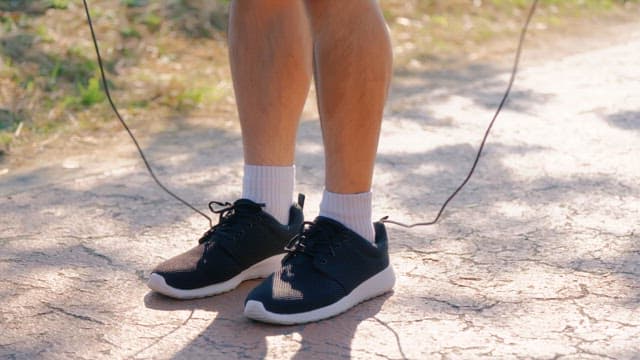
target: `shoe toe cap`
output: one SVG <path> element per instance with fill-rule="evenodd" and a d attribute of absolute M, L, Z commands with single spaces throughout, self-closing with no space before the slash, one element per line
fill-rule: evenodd
<path fill-rule="evenodd" d="M 235 261 L 223 252 L 219 251 L 207 254 L 205 261 L 204 245 L 201 244 L 184 253 L 164 261 L 150 272 L 161 276 L 168 285 L 177 289 L 193 289 L 214 284 L 228 280 L 239 273 L 242 269 Z"/>
<path fill-rule="evenodd" d="M 273 274 L 265 280 L 250 292 L 245 301 L 245 307 L 249 301 L 259 302 L 267 311 L 282 314 L 287 314 L 305 312 L 329 305 L 346 295 L 342 287 L 336 282 L 317 273 L 305 274 L 306 276 L 293 277 L 286 267 Z"/>
<path fill-rule="evenodd" d="M 161 263 L 152 270 L 152 273 L 162 274 L 175 273 L 181 273 L 194 271 L 197 268 L 198 264 L 204 253 L 204 245 L 200 245 L 191 249 L 186 252 L 171 258 Z"/>

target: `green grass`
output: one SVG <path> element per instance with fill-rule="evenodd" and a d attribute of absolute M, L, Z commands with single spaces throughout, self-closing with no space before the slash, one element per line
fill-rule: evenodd
<path fill-rule="evenodd" d="M 0 109 L 0 155 L 10 148 L 9 147 L 13 141 L 14 133 L 19 125 L 24 119 L 20 115 L 5 109 Z"/>
<path fill-rule="evenodd" d="M 161 24 L 162 26 L 163 18 L 153 13 L 146 13 L 140 20 L 140 22 L 146 26 L 149 31 L 154 32 L 160 29 Z"/>
<path fill-rule="evenodd" d="M 208 101 L 214 102 L 220 99 L 225 94 L 223 89 L 213 86 L 204 86 L 202 87 L 189 87 L 178 93 L 172 101 L 174 102 L 173 108 L 174 107 L 180 110 L 187 110 L 196 108 Z"/>
<path fill-rule="evenodd" d="M 20 115 L 5 109 L 0 109 L 0 131 L 6 131 L 13 132 L 22 120 Z"/>
<path fill-rule="evenodd" d="M 66 108 L 76 109 L 80 107 L 88 108 L 100 103 L 106 99 L 106 96 L 100 84 L 100 80 L 97 76 L 90 79 L 86 85 L 80 84 L 77 85 L 77 95 L 67 96 L 63 101 L 65 109 Z"/>
<path fill-rule="evenodd" d="M 233 107 L 225 41 L 229 0 L 174 0 L 165 2 L 145 0 L 91 0 L 90 5 L 113 95 L 117 104 L 134 125 L 152 118 L 156 123 L 160 119 L 179 118 L 198 113 L 211 117 L 222 111 L 227 117 Z M 0 152 L 52 133 L 101 130 L 113 124 L 113 115 L 105 100 L 81 2 L 62 0 L 0 1 L 0 89 Z M 389 22 L 396 46 L 408 45 L 407 50 L 396 53 L 396 67 L 401 68 L 412 60 L 433 61 L 451 54 L 470 52 L 492 42 L 513 37 L 531 0 L 381 0 L 384 15 Z M 623 11 L 623 0 L 541 0 L 535 23 L 559 28 L 579 17 L 595 17 Z M 631 0 L 626 3 L 637 11 L 640 0 Z M 18 138 L 14 133 L 21 122 L 24 126 Z"/>
<path fill-rule="evenodd" d="M 55 9 L 67 9 L 69 4 L 69 0 L 50 0 L 50 6 Z"/>
<path fill-rule="evenodd" d="M 533 0 L 381 0 L 386 18 L 389 22 L 394 33 L 398 35 L 400 46 L 408 44 L 415 50 L 396 53 L 396 65 L 405 66 L 411 61 L 432 62 L 434 58 L 459 58 L 482 49 L 487 43 L 511 39 L 519 32 L 524 15 L 531 5 Z M 595 18 L 615 12 L 622 13 L 624 6 L 634 6 L 637 11 L 640 0 L 541 0 L 533 22 L 535 27 L 559 29 L 574 23 L 578 19 Z"/>
<path fill-rule="evenodd" d="M 0 156 L 5 154 L 8 150 L 14 138 L 12 134 L 8 132 L 0 131 Z"/>
<path fill-rule="evenodd" d="M 138 38 L 138 39 L 142 37 L 141 33 L 136 29 L 133 27 L 127 27 L 121 30 L 120 29 L 120 33 L 123 38 Z"/>
<path fill-rule="evenodd" d="M 148 4 L 148 0 L 121 0 L 121 3 L 126 6 L 131 8 L 132 7 L 142 7 Z"/>

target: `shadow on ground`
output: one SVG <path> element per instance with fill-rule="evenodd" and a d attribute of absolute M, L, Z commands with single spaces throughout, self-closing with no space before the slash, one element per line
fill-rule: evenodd
<path fill-rule="evenodd" d="M 194 338 L 183 339 L 172 358 L 290 356 L 301 359 L 348 358 L 353 355 L 352 340 L 362 322 L 376 322 L 381 331 L 370 335 L 395 344 L 397 356 L 404 359 L 407 345 L 392 325 L 402 320 L 422 321 L 437 315 L 498 317 L 505 322 L 517 322 L 517 305 L 541 300 L 532 293 L 517 294 L 512 302 L 496 300 L 490 289 L 477 289 L 483 296 L 470 296 L 460 290 L 441 294 L 425 285 L 400 289 L 410 293 L 388 295 L 370 301 L 334 319 L 316 324 L 282 327 L 253 323 L 242 316 L 242 302 L 256 281 L 244 283 L 237 290 L 214 298 L 179 302 L 145 291 L 144 284 L 149 269 L 162 259 L 187 249 L 207 227 L 199 219 L 191 221 L 189 211 L 159 191 L 138 164 L 128 164 L 119 172 L 100 170 L 84 177 L 57 181 L 54 164 L 19 175 L 3 176 L 2 226 L 0 266 L 4 269 L 0 282 L 12 285 L 1 292 L 3 300 L 46 290 L 48 297 L 31 305 L 47 327 L 31 340 L 1 344 L 0 355 L 41 357 L 45 348 L 61 353 L 89 347 L 82 337 L 68 339 L 64 330 L 71 323 L 80 323 L 96 336 L 120 326 L 118 313 L 141 305 L 127 293 L 143 294 L 143 306 L 160 314 L 187 310 L 190 314 L 182 323 L 169 325 L 163 335 L 145 338 L 143 333 L 136 349 L 121 351 L 131 358 L 153 357 L 155 347 L 168 341 L 191 322 L 196 312 L 214 319 Z M 472 181 L 452 203 L 434 233 L 390 228 L 392 260 L 399 265 L 407 255 L 424 264 L 424 269 L 399 269 L 399 277 L 420 279 L 418 283 L 447 282 L 427 274 L 428 263 L 453 259 L 452 265 L 489 280 L 520 271 L 527 258 L 543 260 L 555 271 L 609 274 L 630 283 L 636 292 L 605 301 L 631 307 L 640 300 L 638 249 L 622 249 L 617 257 L 607 258 L 572 250 L 567 240 L 575 230 L 570 225 L 550 225 L 541 208 L 567 212 L 567 223 L 583 211 L 598 213 L 598 204 L 585 204 L 583 197 L 603 198 L 619 196 L 619 203 L 640 199 L 640 190 L 613 175 L 595 174 L 558 178 L 542 174 L 524 183 L 505 163 L 503 158 L 515 154 L 527 155 L 547 150 L 540 145 L 514 145 L 491 142 Z M 154 134 L 143 146 L 156 171 L 171 189 L 203 209 L 209 200 L 230 200 L 228 193 L 239 193 L 240 139 L 234 131 L 214 130 L 201 126 L 187 126 L 178 133 Z M 386 209 L 428 218 L 468 172 L 476 147 L 452 138 L 449 144 L 413 154 L 380 153 L 377 171 L 389 179 L 380 190 Z M 429 78 L 417 85 L 397 86 L 393 98 L 412 103 L 412 96 L 424 92 L 424 86 L 438 89 L 440 98 L 456 95 L 470 99 L 473 104 L 490 109 L 499 101 L 502 70 L 486 66 L 472 66 L 457 72 L 432 72 L 420 74 L 419 79 Z M 304 188 L 321 191 L 323 159 L 317 121 L 303 121 L 299 138 L 302 148 L 296 155 Z M 433 126 L 453 131 L 459 124 L 430 116 L 427 108 L 414 112 L 415 105 L 391 114 L 420 127 Z M 510 110 L 525 113 L 540 99 L 541 94 L 525 90 L 516 92 L 509 104 Z M 605 119 L 614 126 L 635 132 L 637 113 L 627 111 Z M 584 237 L 605 236 L 610 239 L 638 236 L 637 229 L 610 235 L 604 229 L 583 230 Z M 515 215 L 503 212 L 502 203 L 516 202 L 541 218 L 533 218 L 525 211 Z M 297 349 L 269 346 L 270 337 L 285 336 L 299 344 Z M 403 309 L 394 311 L 396 318 L 388 319 L 379 315 L 387 303 Z M 20 320 L 2 313 L 10 331 L 20 331 Z M 587 296 L 581 287 L 574 284 L 566 298 Z M 473 248 L 455 249 L 458 243 L 472 237 Z M 624 216 L 625 208 L 604 210 L 614 217 Z M 385 355 L 359 349 L 359 357 Z M 127 281 L 113 293 L 115 278 Z M 418 172 L 419 167 L 435 168 L 435 172 Z M 614 241 L 601 247 L 617 246 Z M 90 296 L 75 296 L 90 291 Z"/>
<path fill-rule="evenodd" d="M 608 116 L 606 120 L 610 124 L 618 128 L 626 130 L 640 130 L 640 111 L 624 111 Z"/>
<path fill-rule="evenodd" d="M 350 343 L 358 326 L 362 322 L 375 316 L 390 294 L 368 301 L 355 310 L 351 310 L 329 322 L 295 326 L 276 326 L 254 322 L 242 317 L 242 305 L 247 294 L 259 282 L 251 281 L 243 284 L 234 291 L 214 298 L 188 301 L 176 301 L 150 292 L 145 298 L 145 305 L 150 308 L 161 311 L 190 310 L 201 310 L 216 314 L 215 320 L 202 332 L 172 357 L 176 359 L 206 357 L 222 357 L 263 358 L 268 355 L 286 355 L 278 353 L 278 349 L 268 349 L 268 340 L 269 336 L 286 336 L 294 338 L 299 344 L 299 350 L 295 355 L 288 353 L 286 358 L 309 359 L 307 349 L 314 348 L 312 358 L 348 358 L 350 354 Z M 283 353 L 291 349 L 280 349 Z M 141 349 L 141 354 L 147 349 Z M 322 350 L 326 344 L 326 350 Z"/>

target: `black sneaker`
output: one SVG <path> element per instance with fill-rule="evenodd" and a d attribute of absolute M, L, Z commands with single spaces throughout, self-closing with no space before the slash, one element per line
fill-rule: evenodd
<path fill-rule="evenodd" d="M 220 214 L 219 222 L 200 238 L 199 245 L 184 253 L 162 263 L 153 270 L 147 285 L 153 290 L 170 297 L 181 299 L 199 298 L 218 294 L 232 290 L 245 280 L 265 277 L 277 270 L 286 252 L 285 247 L 299 232 L 303 222 L 303 214 L 304 196 L 300 194 L 298 202 L 291 207 L 289 225 L 282 225 L 270 215 L 262 210 L 263 205 L 244 199 L 237 200 L 234 204 L 211 202 L 210 207 L 214 213 Z M 225 206 L 217 211 L 212 205 Z"/>
<path fill-rule="evenodd" d="M 295 324 L 316 321 L 337 315 L 366 300 L 390 291 L 395 284 L 395 275 L 389 262 L 387 233 L 382 223 L 374 223 L 376 234 L 376 246 L 338 222 L 324 217 L 318 217 L 296 238 L 288 249 L 289 253 L 283 261 L 280 269 L 251 291 L 245 302 L 244 315 L 252 319 L 275 324 Z"/>

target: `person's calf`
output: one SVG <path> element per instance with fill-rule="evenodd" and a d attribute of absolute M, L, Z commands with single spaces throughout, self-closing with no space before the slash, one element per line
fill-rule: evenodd
<path fill-rule="evenodd" d="M 229 54 L 238 113 L 242 131 L 245 163 L 251 165 L 274 166 L 292 166 L 294 159 L 294 151 L 297 128 L 311 82 L 312 47 L 308 21 L 304 7 L 301 2 L 288 0 L 236 0 L 231 4 L 229 31 Z"/>

